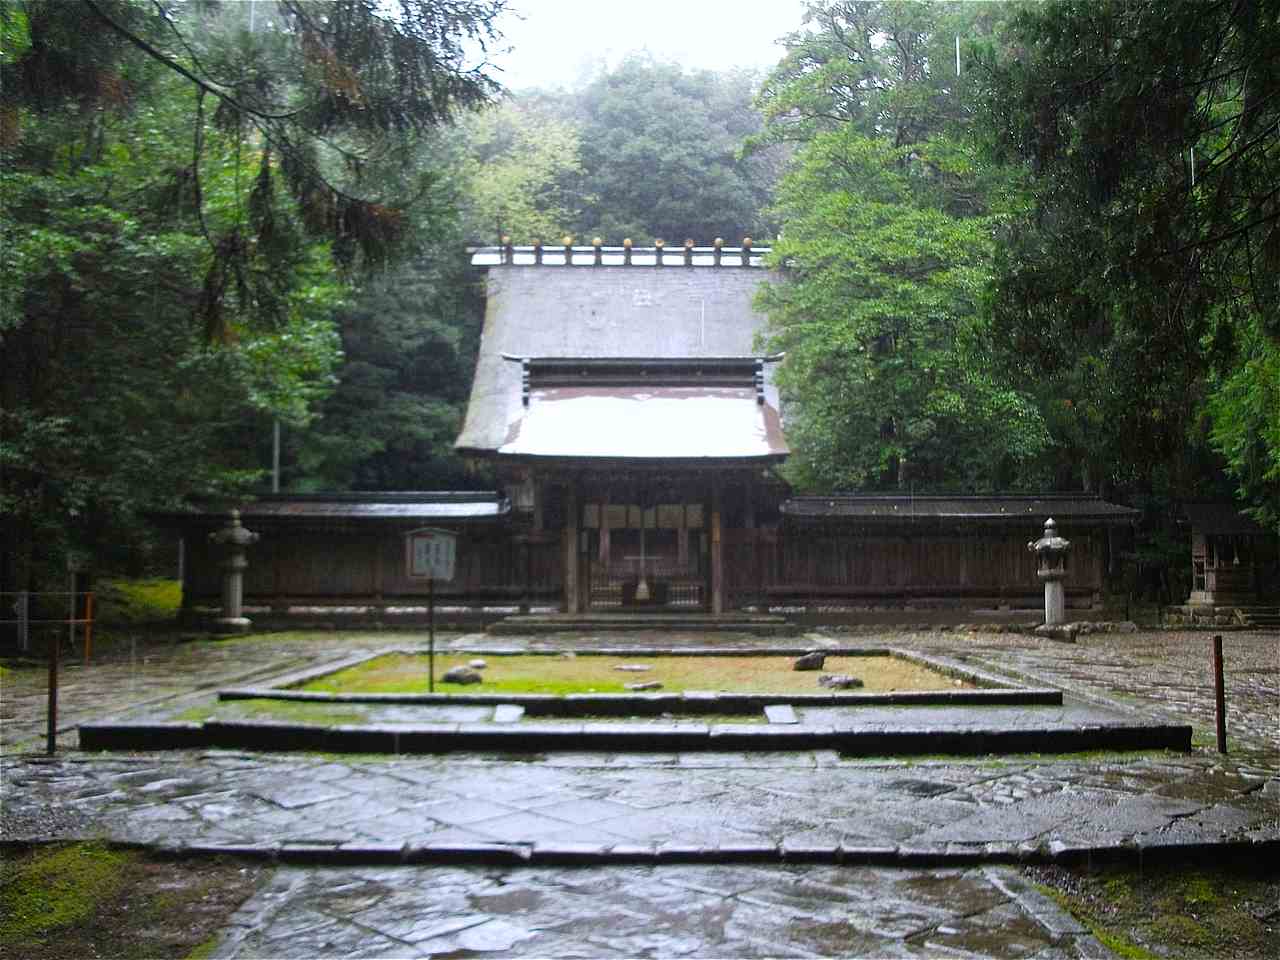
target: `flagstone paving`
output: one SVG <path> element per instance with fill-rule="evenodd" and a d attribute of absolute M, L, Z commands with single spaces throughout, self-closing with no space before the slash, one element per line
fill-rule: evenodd
<path fill-rule="evenodd" d="M 1110 955 L 1094 938 L 1008 869 L 986 867 L 924 871 L 883 868 L 679 866 L 545 869 L 439 868 L 280 869 L 265 890 L 236 915 L 214 958 L 353 956 L 713 957 L 914 956 L 1099 957 Z"/>
<path fill-rule="evenodd" d="M 1274 767 L 1219 762 L 1213 756 L 1169 754 L 1146 759 L 1105 761 L 865 762 L 817 751 L 779 754 L 559 754 L 532 762 L 491 757 L 318 758 L 226 753 L 6 758 L 0 765 L 6 787 L 0 838 L 11 840 L 93 837 L 177 847 L 191 845 L 387 845 L 434 849 L 458 845 L 513 844 L 537 851 L 566 843 L 585 844 L 602 857 L 616 847 L 756 848 L 885 847 L 937 852 L 997 850 L 1019 845 L 1046 855 L 1059 847 L 1156 846 L 1174 843 L 1280 840 L 1280 780 Z M 50 825 L 43 817 L 51 809 L 61 810 L 65 820 Z"/>
<path fill-rule="evenodd" d="M 1005 868 L 946 860 L 955 854 L 1008 859 L 1011 851 L 1051 855 L 1074 848 L 1148 850 L 1170 845 L 1280 840 L 1280 636 L 1253 631 L 1226 635 L 1227 689 L 1232 752 L 1226 759 L 1206 749 L 1144 756 L 1019 757 L 983 760 L 852 761 L 822 750 L 792 753 L 385 757 L 244 754 L 224 752 L 89 755 L 75 752 L 74 725 L 88 720 L 169 718 L 211 703 L 219 687 L 252 684 L 328 659 L 421 640 L 395 634 L 331 634 L 161 646 L 64 670 L 59 757 L 43 758 L 43 672 L 19 667 L 0 679 L 0 839 L 15 841 L 96 837 L 161 846 L 264 844 L 282 854 L 364 849 L 423 854 L 421 866 L 279 867 L 269 887 L 248 902 L 221 944 L 219 956 L 638 955 L 884 955 L 1105 956 L 1105 950 L 1024 890 Z M 907 647 L 1061 687 L 1076 701 L 1195 724 L 1198 743 L 1211 742 L 1213 709 L 1207 633 L 1090 636 L 1075 646 L 1002 633 L 858 633 L 856 642 Z M 775 863 L 558 866 L 537 854 L 696 851 L 711 857 L 774 849 Z M 525 851 L 529 865 L 449 866 L 446 851 L 489 845 Z M 869 848 L 939 856 L 929 870 L 856 863 L 857 851 Z M 642 637 L 576 637 L 578 645 L 702 646 L 706 636 Z M 788 854 L 852 850 L 841 866 L 786 862 Z M 816 647 L 850 643 L 843 633 L 814 633 L 797 642 Z M 562 649 L 576 638 L 515 639 L 525 649 Z M 476 636 L 441 636 L 441 647 L 467 648 Z M 718 637 L 717 642 L 768 648 L 771 641 Z"/>

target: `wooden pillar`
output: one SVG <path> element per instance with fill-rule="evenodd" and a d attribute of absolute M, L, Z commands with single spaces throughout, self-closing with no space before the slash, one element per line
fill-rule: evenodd
<path fill-rule="evenodd" d="M 376 536 L 369 539 L 372 552 L 372 586 L 373 598 L 379 605 L 384 598 L 384 575 L 382 549 L 382 540 Z"/>
<path fill-rule="evenodd" d="M 565 613 L 576 614 L 580 612 L 579 593 L 579 566 L 578 562 L 579 514 L 578 491 L 575 483 L 571 481 L 566 484 L 564 505 L 565 515 L 565 524 L 563 534 L 564 562 L 564 589 Z"/>
<path fill-rule="evenodd" d="M 721 615 L 724 610 L 724 584 L 721 515 L 721 488 L 718 480 L 713 480 L 710 525 L 711 611 L 712 615 Z"/>
<path fill-rule="evenodd" d="M 610 501 L 607 492 L 598 506 L 599 514 L 598 524 L 599 542 L 599 551 L 598 558 L 600 564 L 607 573 L 611 559 L 611 537 L 608 517 Z"/>

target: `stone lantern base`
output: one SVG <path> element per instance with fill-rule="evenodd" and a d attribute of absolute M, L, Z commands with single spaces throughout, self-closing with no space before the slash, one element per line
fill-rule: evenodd
<path fill-rule="evenodd" d="M 253 622 L 247 617 L 223 617 L 212 621 L 212 632 L 221 635 L 239 635 L 251 632 Z"/>

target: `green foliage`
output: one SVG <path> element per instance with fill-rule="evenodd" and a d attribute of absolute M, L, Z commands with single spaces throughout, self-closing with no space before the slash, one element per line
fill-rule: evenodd
<path fill-rule="evenodd" d="M 1212 444 L 1259 515 L 1274 520 L 1280 506 L 1280 489 L 1272 472 L 1280 407 L 1272 403 L 1274 368 L 1266 359 L 1280 334 L 1280 201 L 1273 186 L 1280 180 L 1280 68 L 1273 53 L 1280 40 L 1280 19 L 1273 4 L 1118 2 L 1059 2 L 1025 6 L 1013 21 L 1010 38 L 1017 56 L 987 58 L 984 127 L 997 133 L 992 153 L 1023 161 L 1034 174 L 1034 207 L 1003 236 L 994 327 L 1013 375 L 1039 382 L 1071 407 L 1051 429 L 1065 453 L 1080 465 L 1074 480 L 1092 488 L 1115 484 L 1188 496 L 1212 492 Z"/>
<path fill-rule="evenodd" d="M 295 431 L 308 425 L 335 385 L 343 341 L 334 315 L 351 298 L 357 267 L 376 267 L 440 234 L 451 244 L 449 188 L 422 158 L 420 146 L 434 127 L 497 89 L 486 77 L 463 66 L 468 45 L 488 38 L 498 4 L 484 0 L 400 0 L 392 17 L 385 4 L 365 1 L 153 5 L 122 0 L 0 4 L 5 54 L 0 61 L 0 265 L 7 281 L 0 286 L 0 509 L 5 515 L 0 583 L 25 587 L 61 569 L 65 551 L 79 546 L 106 562 L 138 541 L 144 511 L 179 505 L 185 497 L 241 492 L 261 479 L 266 458 L 253 440 L 274 417 Z M 439 452 L 457 389 L 445 399 L 395 401 L 398 428 L 427 419 L 431 435 L 409 434 Z"/>
<path fill-rule="evenodd" d="M 772 225 L 762 213 L 774 184 L 774 158 L 769 155 L 742 157 L 739 150 L 744 139 L 758 130 L 760 119 L 752 107 L 753 79 L 749 74 L 691 71 L 638 56 L 627 59 L 613 71 L 602 74 L 566 103 L 580 125 L 582 177 L 581 212 L 574 233 L 583 239 L 598 235 L 615 244 L 627 236 L 642 244 L 660 238 L 675 245 L 689 238 L 706 245 L 718 236 L 733 244 L 743 237 L 766 238 L 773 233 Z"/>
<path fill-rule="evenodd" d="M 1255 327 L 1244 330 L 1237 348 L 1237 367 L 1211 373 L 1207 408 L 1212 420 L 1211 441 L 1226 459 L 1228 468 L 1239 483 L 1243 500 L 1256 505 L 1251 511 L 1259 521 L 1280 533 L 1280 379 L 1280 341 L 1267 337 Z"/>
<path fill-rule="evenodd" d="M 792 479 L 802 488 L 888 488 L 989 490 L 1028 482 L 1048 438 L 1042 418 L 1028 395 L 997 378 L 987 331 L 994 232 L 1017 204 L 1017 191 L 1004 170 L 985 164 L 963 131 L 964 111 L 952 58 L 938 56 L 953 37 L 954 20 L 964 13 L 971 33 L 981 28 L 987 8 L 905 3 L 812 4 L 809 14 L 819 30 L 792 36 L 792 50 L 767 83 L 760 99 L 770 124 L 761 139 L 801 140 L 794 162 L 781 185 L 777 209 L 785 229 L 774 250 L 774 263 L 786 270 L 789 282 L 767 286 L 759 303 L 770 315 L 769 347 L 788 353 L 778 377 L 788 408 Z"/>
<path fill-rule="evenodd" d="M 476 353 L 482 307 L 461 238 L 454 236 L 437 256 L 414 261 L 369 282 L 338 317 L 346 360 L 337 389 L 320 406 L 318 419 L 301 432 L 286 432 L 284 482 L 290 490 L 346 489 L 387 490 L 424 489 L 468 489 L 485 481 L 469 474 L 451 449 L 460 427 Z"/>
<path fill-rule="evenodd" d="M 174 619 L 180 610 L 182 601 L 182 586 L 179 581 L 168 579 L 133 580 L 119 579 L 99 580 L 95 585 L 96 599 L 95 620 L 104 623 L 144 623 Z"/>
<path fill-rule="evenodd" d="M 513 242 L 556 241 L 572 230 L 584 201 L 580 138 L 578 125 L 552 114 L 545 105 L 532 101 L 509 100 L 494 108 L 472 115 L 459 126 L 466 154 L 455 170 L 465 183 L 464 215 L 466 236 L 493 243 L 505 235 L 513 238 Z"/>

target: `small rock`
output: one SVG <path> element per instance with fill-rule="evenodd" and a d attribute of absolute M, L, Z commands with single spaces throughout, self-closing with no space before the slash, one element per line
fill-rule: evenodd
<path fill-rule="evenodd" d="M 560 653 L 558 658 L 562 660 L 572 660 L 576 659 L 577 654 L 573 651 L 565 651 Z"/>
<path fill-rule="evenodd" d="M 838 674 L 823 674 L 818 677 L 818 685 L 824 687 L 835 689 L 845 689 L 860 688 L 864 686 L 863 681 L 857 678 L 848 675 Z"/>
<path fill-rule="evenodd" d="M 636 664 L 614 665 L 614 670 L 629 672 L 646 672 L 652 669 L 652 665 Z"/>
<path fill-rule="evenodd" d="M 624 684 L 625 689 L 636 692 L 661 689 L 663 686 L 662 682 L 656 681 L 633 682 Z"/>
<path fill-rule="evenodd" d="M 1076 643 L 1076 624 L 1064 624 L 1052 625 L 1044 624 L 1035 628 L 1034 633 L 1038 636 L 1060 641 L 1072 643 Z"/>
<path fill-rule="evenodd" d="M 473 669 L 478 670 L 483 670 L 488 666 L 485 660 L 477 658 L 470 660 L 468 666 Z"/>
<path fill-rule="evenodd" d="M 811 651 L 796 659 L 793 664 L 794 671 L 817 671 L 823 668 L 825 661 L 825 654 L 820 651 Z"/>
<path fill-rule="evenodd" d="M 482 678 L 479 672 L 465 666 L 457 666 L 448 670 L 441 679 L 442 683 L 469 684 L 482 683 Z"/>

